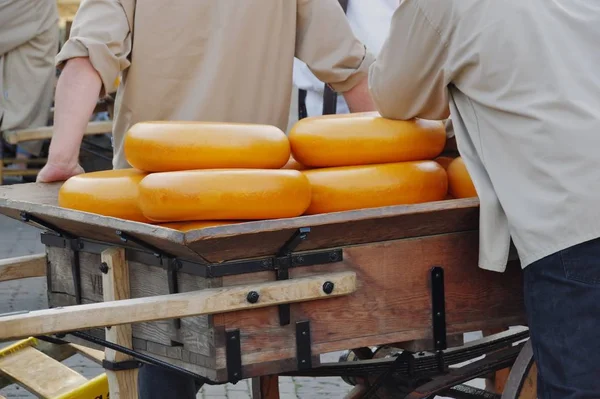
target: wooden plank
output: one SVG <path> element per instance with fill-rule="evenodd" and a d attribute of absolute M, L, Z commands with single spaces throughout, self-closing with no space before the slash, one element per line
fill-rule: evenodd
<path fill-rule="evenodd" d="M 41 140 L 51 139 L 53 134 L 53 126 L 40 127 L 7 131 L 3 132 L 4 139 L 11 145 L 15 145 L 23 142 Z M 112 133 L 112 121 L 97 121 L 93 122 L 89 122 L 84 135 L 90 135 Z"/>
<path fill-rule="evenodd" d="M 252 389 L 253 399 L 280 399 L 279 388 L 279 381 L 277 375 L 270 375 L 266 376 L 257 377 L 252 379 Z"/>
<path fill-rule="evenodd" d="M 297 218 L 252 222 L 207 228 L 186 233 L 185 240 L 189 248 L 210 262 L 219 262 L 236 259 L 275 255 L 299 227 L 310 227 L 311 231 L 307 239 L 297 247 L 298 251 L 327 248 L 455 232 L 478 229 L 479 217 L 478 199 L 461 199 L 405 206 L 395 206 L 308 216 Z"/>
<path fill-rule="evenodd" d="M 358 288 L 352 295 L 315 303 L 291 304 L 292 324 L 280 327 L 277 309 L 270 308 L 214 315 L 218 372 L 225 368 L 224 329 L 240 329 L 243 352 L 242 358 L 245 375 L 249 375 L 251 365 L 295 357 L 295 337 L 294 322 L 308 319 L 311 323 L 312 353 L 319 354 L 357 347 L 381 345 L 397 342 L 426 339 L 432 348 L 432 321 L 429 277 L 432 266 L 442 266 L 445 272 L 446 318 L 448 334 L 452 334 L 525 323 L 522 287 L 522 274 L 518 262 L 511 262 L 504 274 L 478 269 L 478 231 L 467 232 L 368 244 L 344 248 L 344 260 L 339 263 L 291 269 L 289 274 L 294 278 L 325 272 L 353 271 L 357 273 Z M 223 278 L 223 286 L 259 278 L 272 278 L 272 272 L 261 276 L 232 276 Z"/>
<path fill-rule="evenodd" d="M 86 347 L 82 345 L 74 344 L 69 344 L 65 346 L 70 346 L 74 351 L 89 359 L 97 364 L 102 364 L 102 362 L 105 358 L 105 355 L 103 351 L 98 350 Z M 62 346 L 66 345 L 59 345 Z"/>
<path fill-rule="evenodd" d="M 0 282 L 35 277 L 42 277 L 46 276 L 47 257 L 45 253 L 40 254 L 36 254 L 0 260 Z"/>
<path fill-rule="evenodd" d="M 87 379 L 80 374 L 32 347 L 26 347 L 6 356 L 0 357 L 0 370 L 18 383 L 32 393 L 43 398 L 53 398 L 70 391 L 87 382 Z"/>
<path fill-rule="evenodd" d="M 63 308 L 40 310 L 18 315 L 6 316 L 0 319 L 0 339 L 7 340 L 27 336 L 35 336 L 87 329 L 91 328 L 165 319 L 177 318 L 205 314 L 215 314 L 255 308 L 268 307 L 274 305 L 331 298 L 352 293 L 356 288 L 356 274 L 352 272 L 341 272 L 281 281 L 231 287 L 209 289 L 193 292 L 73 306 Z M 246 299 L 249 291 L 257 291 L 261 297 L 256 304 L 249 303 Z M 323 292 L 322 287 L 326 281 L 334 282 L 336 289 L 329 295 Z"/>
<path fill-rule="evenodd" d="M 70 345 L 57 345 L 34 339 L 36 338 L 30 338 L 13 345 L 18 347 L 22 344 L 35 346 L 36 349 L 57 361 L 60 362 L 72 356 L 76 353 L 75 349 Z M 0 389 L 12 384 L 15 382 L 0 372 Z M 2 354 L 7 352 L 11 348 L 5 348 L 0 351 L 0 358 Z"/>
<path fill-rule="evenodd" d="M 124 249 L 114 248 L 103 251 L 101 256 L 102 262 L 108 266 L 108 272 L 103 274 L 103 293 L 105 302 L 126 300 L 130 298 L 130 289 L 129 268 L 125 257 L 125 253 Z M 137 383 L 138 369 L 116 371 L 106 370 L 106 374 L 108 379 L 110 396 L 111 398 L 134 399 L 138 399 L 138 387 Z M 132 331 L 131 324 L 114 325 L 106 329 L 106 339 L 110 342 L 129 349 L 133 349 L 132 338 Z M 133 360 L 131 356 L 116 351 L 108 348 L 105 351 L 105 357 L 107 361 L 118 362 Z"/>
<path fill-rule="evenodd" d="M 136 222 L 89 213 L 65 209 L 58 206 L 58 192 L 62 183 L 43 184 L 35 183 L 28 183 L 24 184 L 0 186 L 0 213 L 20 221 L 20 212 L 25 211 L 75 236 L 120 245 L 124 244 L 116 234 L 117 230 L 123 231 L 156 247 L 174 255 L 186 258 L 192 258 L 197 261 L 203 261 L 196 254 L 185 246 L 183 233 L 175 230 L 159 227 L 149 224 Z"/>

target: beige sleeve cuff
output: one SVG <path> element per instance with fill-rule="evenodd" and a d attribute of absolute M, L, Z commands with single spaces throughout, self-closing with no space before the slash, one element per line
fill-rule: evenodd
<path fill-rule="evenodd" d="M 81 37 L 71 37 L 64 45 L 55 60 L 57 67 L 61 68 L 69 59 L 81 57 L 88 57 L 92 65 L 96 70 L 101 78 L 102 82 L 102 94 L 107 94 L 114 93 L 118 88 L 120 72 L 129 66 L 129 62 L 126 57 L 119 57 L 104 43 L 92 39 Z"/>
<path fill-rule="evenodd" d="M 375 62 L 375 58 L 363 45 L 364 51 L 363 55 L 358 64 L 358 67 L 354 69 L 349 69 L 338 71 L 336 74 L 337 81 L 331 81 L 327 83 L 333 90 L 339 93 L 343 93 L 350 90 L 356 86 L 359 82 L 368 77 L 369 69 L 371 65 Z"/>

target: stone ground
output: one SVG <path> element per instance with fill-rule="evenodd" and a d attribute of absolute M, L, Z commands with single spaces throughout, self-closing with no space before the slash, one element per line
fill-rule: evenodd
<path fill-rule="evenodd" d="M 23 310 L 33 310 L 47 308 L 46 289 L 46 283 L 44 278 L 34 278 L 25 280 L 0 283 L 0 314 Z M 299 378 L 281 377 L 280 382 L 281 399 L 315 399 L 319 398 L 342 399 L 352 388 L 339 378 Z M 39 230 L 28 226 L 23 223 L 0 216 L 0 259 L 43 252 L 43 248 L 39 238 Z M 249 399 L 251 395 L 251 382 L 246 380 L 234 385 L 230 384 L 221 386 L 207 386 L 201 390 L 197 397 L 209 399 Z M 104 372 L 102 368 L 81 356 L 77 355 L 65 361 L 65 364 L 88 378 L 94 377 Z M 22 388 L 13 385 L 0 390 L 0 394 L 9 399 L 36 398 Z M 336 361 L 339 356 L 339 352 L 322 356 L 322 361 Z M 479 334 L 473 334 L 470 338 L 477 338 Z M 481 386 L 481 382 L 477 381 L 475 385 Z M 0 347 L 7 345 L 3 342 Z"/>

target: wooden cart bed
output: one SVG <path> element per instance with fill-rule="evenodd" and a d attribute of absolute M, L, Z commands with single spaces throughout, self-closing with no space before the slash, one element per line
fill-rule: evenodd
<path fill-rule="evenodd" d="M 111 245 L 127 247 L 131 298 L 169 294 L 168 270 L 155 259 L 176 258 L 185 266 L 177 272 L 178 292 L 185 292 L 274 281 L 277 275 L 273 266 L 286 259 L 291 262 L 290 279 L 336 272 L 355 272 L 357 289 L 350 294 L 324 300 L 293 303 L 289 307 L 290 324 L 281 325 L 280 307 L 274 306 L 183 318 L 178 327 L 171 319 L 133 324 L 133 348 L 216 381 L 228 381 L 226 332 L 239 330 L 243 376 L 248 377 L 297 370 L 297 321 L 310 322 L 310 349 L 316 363 L 318 354 L 352 348 L 423 339 L 430 340 L 433 349 L 434 307 L 432 300 L 432 269 L 442 272 L 445 326 L 447 335 L 524 324 L 521 272 L 518 259 L 512 258 L 505 273 L 490 272 L 477 268 L 479 208 L 477 199 L 457 200 L 406 206 L 397 206 L 278 220 L 259 221 L 208 228 L 185 233 L 156 226 L 63 209 L 57 206 L 58 185 L 24 184 L 0 188 L 0 214 L 56 227 L 64 235 L 45 234 L 48 263 L 48 294 L 51 307 L 75 305 L 77 296 L 72 267 L 74 256 L 78 260 L 81 303 L 103 302 L 101 251 Z M 280 251 L 301 228 L 310 230 L 288 256 Z M 65 238 L 74 238 L 83 245 L 74 252 Z M 104 329 L 95 329 L 92 333 L 104 337 Z M 227 275 L 236 271 L 234 261 L 244 273 Z M 153 257 L 152 252 L 160 252 L 162 257 Z"/>

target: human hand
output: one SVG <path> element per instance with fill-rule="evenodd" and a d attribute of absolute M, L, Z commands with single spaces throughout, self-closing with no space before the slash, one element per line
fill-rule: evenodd
<path fill-rule="evenodd" d="M 74 165 L 64 165 L 48 162 L 37 175 L 36 183 L 49 183 L 53 182 L 64 181 L 68 179 L 73 176 L 85 173 L 84 169 L 77 163 Z"/>

